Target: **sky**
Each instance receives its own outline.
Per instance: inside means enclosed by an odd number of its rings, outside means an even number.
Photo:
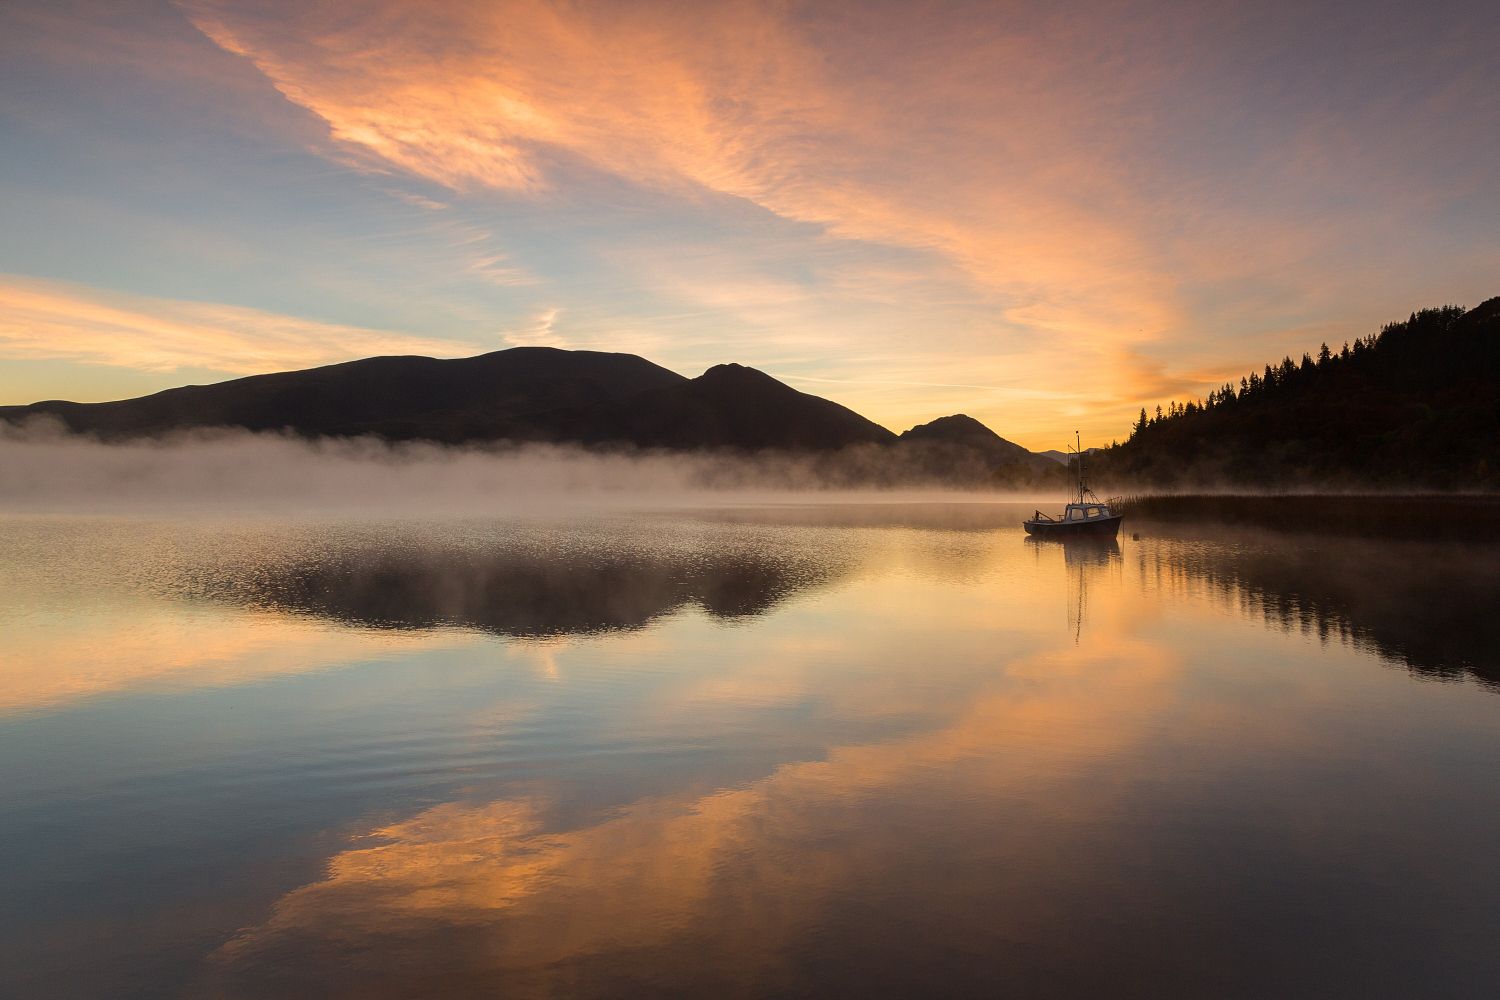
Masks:
[[[1280,3],[569,2],[204,0],[111,2],[9,0],[0,6],[0,404],[59,398],[93,401],[388,353],[459,357],[528,344],[636,353],[689,376],[733,360],[844,404],[895,430],[961,411],[1033,450],[1124,438],[1140,407],[1197,396],[1270,360],[1365,335],[1426,305],[1475,305],[1500,289],[1500,4]]]

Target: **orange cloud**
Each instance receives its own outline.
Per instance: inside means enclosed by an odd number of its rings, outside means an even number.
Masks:
[[[340,156],[372,172],[405,172],[450,187],[458,200],[488,190],[519,198],[566,199],[583,174],[599,172],[706,207],[726,195],[810,228],[808,241],[901,247],[902,261],[846,261],[806,282],[740,261],[737,269],[646,240],[619,261],[645,287],[702,310],[706,323],[731,315],[751,333],[715,332],[717,351],[741,336],[765,365],[786,358],[786,373],[846,380],[836,397],[895,427],[963,409],[1037,448],[1054,444],[1059,427],[1081,427],[1097,441],[1124,434],[1140,404],[1204,394],[1257,352],[1225,356],[1223,341],[1283,331],[1271,355],[1335,293],[1326,283],[1309,284],[1305,262],[1326,254],[1335,229],[1309,216],[1255,208],[1234,196],[1235,177],[1206,175],[1186,120],[1225,106],[1226,93],[1180,90],[1199,71],[1180,57],[1214,27],[1207,15],[1181,11],[1167,23],[1105,11],[1087,20],[1019,5],[994,5],[982,13],[892,7],[856,12],[836,4],[798,10],[748,0],[683,11],[679,4],[431,3],[418,11],[389,0],[333,8],[198,0],[188,6],[193,22],[218,45],[251,61],[291,101],[324,122]],[[1259,183],[1302,192],[1351,180],[1337,149],[1314,161],[1290,155],[1321,133],[1313,118],[1284,136],[1290,158],[1239,166]],[[997,387],[933,393],[934,385],[859,389],[859,383],[951,383]],[[869,306],[854,319],[826,310],[831,298]],[[905,316],[876,331],[881,309]],[[594,342],[600,331],[579,328],[579,342]],[[686,330],[669,347],[695,343]],[[962,300],[963,314],[940,311]]]
[[[346,153],[373,170],[397,168],[462,191],[488,187],[525,195],[547,192],[570,159],[644,185],[691,195],[702,190],[744,199],[788,219],[816,223],[834,237],[895,244],[940,253],[1001,298],[997,313],[1012,323],[1049,334],[1088,335],[1070,346],[1087,349],[1102,335],[1152,334],[1177,317],[1170,280],[1146,265],[1146,244],[1120,212],[1123,188],[1103,164],[1134,134],[1114,114],[1150,73],[1138,67],[1104,100],[1091,87],[1098,39],[1063,37],[1017,8],[975,24],[867,26],[855,19],[836,25],[844,37],[832,45],[830,26],[798,22],[781,6],[741,2],[694,8],[691,18],[676,4],[591,5],[442,3],[421,8],[374,0],[349,8],[262,6],[258,12],[207,0],[189,6],[194,23],[221,47],[253,61],[288,99],[319,116]],[[897,34],[906,45],[899,57],[873,64]]]
[[[963,409],[1034,448],[1055,445],[1063,428],[1082,427],[1095,441],[1125,432],[1137,408],[1161,395],[1199,394],[1230,372],[1315,346],[1297,332],[1317,328],[1338,342],[1425,301],[1474,301],[1495,271],[1481,211],[1495,180],[1482,129],[1491,74],[1476,33],[1438,29],[1418,51],[1400,45],[1401,24],[1335,31],[1347,16],[1317,5],[1276,15],[1212,6],[1149,10],[1127,5],[909,4],[541,0],[357,0],[333,5],[279,0],[180,0],[176,41],[165,47],[80,16],[24,17],[59,73],[102,51],[142,74],[205,85],[222,76],[227,118],[380,179],[352,182],[420,208],[419,237],[401,236],[361,268],[394,294],[441,297],[471,330],[502,312],[514,338],[516,317],[564,307],[568,345],[644,351],[684,372],[735,359],[779,373],[845,380],[837,398],[894,427]],[[1320,74],[1316,38],[1343,37],[1350,73]],[[1394,50],[1407,77],[1380,71]]]
[[[237,306],[181,301],[104,292],[75,285],[0,274],[0,357],[78,361],[160,372],[188,367],[243,374],[310,367],[376,355],[415,354],[454,357],[478,353],[476,345],[324,323]]]

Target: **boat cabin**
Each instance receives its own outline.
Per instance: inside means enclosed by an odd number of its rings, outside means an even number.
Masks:
[[[1111,516],[1110,508],[1104,504],[1089,504],[1069,503],[1065,510],[1064,521],[1081,521],[1107,517]]]

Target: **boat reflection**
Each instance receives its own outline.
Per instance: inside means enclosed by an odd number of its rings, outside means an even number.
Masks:
[[[1116,537],[1089,536],[1028,535],[1025,542],[1039,553],[1052,550],[1061,550],[1069,582],[1068,626],[1076,645],[1081,641],[1088,610],[1088,592],[1090,577],[1112,568],[1118,570],[1122,563],[1122,552]]]

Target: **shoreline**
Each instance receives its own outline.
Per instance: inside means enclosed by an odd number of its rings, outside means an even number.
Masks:
[[[1149,522],[1170,523],[1209,521],[1222,525],[1267,528],[1295,532],[1415,539],[1466,539],[1484,541],[1500,541],[1500,494],[1349,494],[1298,493],[1294,494],[1145,494],[1129,496],[1120,502],[1126,517]]]

